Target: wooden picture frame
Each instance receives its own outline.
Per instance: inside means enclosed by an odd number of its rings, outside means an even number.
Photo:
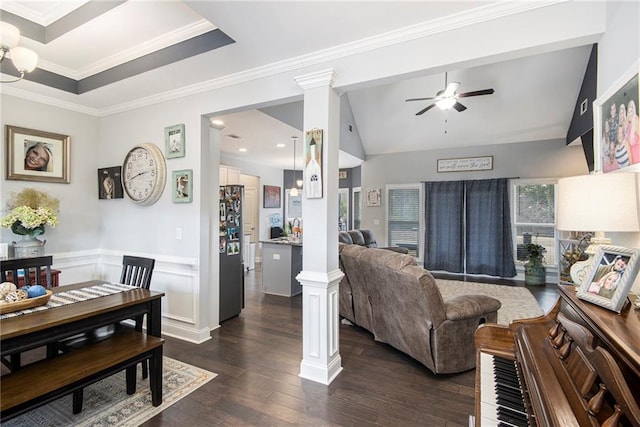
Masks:
[[[638,261],[640,250],[604,245],[598,247],[589,267],[587,279],[577,290],[577,297],[586,301],[590,302],[619,313],[623,308],[638,271],[639,265]]]
[[[124,194],[121,179],[122,166],[112,166],[114,167],[98,168],[98,198],[102,200],[119,199],[124,198]]]
[[[16,180],[58,183],[70,183],[70,136],[14,126],[6,125],[6,163],[6,180]]]
[[[165,127],[164,131],[165,133],[165,155],[166,159],[185,157],[185,124],[179,124],[173,126]]]
[[[263,185],[263,208],[281,208],[281,187],[277,186]]]
[[[639,111],[640,89],[640,60],[638,60],[605,92],[593,102],[594,126],[594,170],[606,173],[624,169],[628,171],[640,171],[640,120]],[[623,115],[624,122],[620,124],[620,119]]]
[[[172,199],[173,203],[191,203],[193,200],[193,172],[192,168],[187,170],[178,170],[172,172]]]

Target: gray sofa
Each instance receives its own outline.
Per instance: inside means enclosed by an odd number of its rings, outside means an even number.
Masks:
[[[355,245],[340,244],[339,253],[340,267],[345,274],[339,286],[339,310],[341,316],[373,333],[375,340],[386,343],[416,359],[436,374],[449,374],[473,369],[475,365],[474,333],[479,324],[497,322],[497,311],[501,305],[500,301],[484,295],[461,295],[444,301],[433,276],[426,270],[418,265],[414,257],[389,251]]]
[[[339,232],[339,243],[348,244],[352,244],[372,248],[378,248],[376,239],[371,231],[364,229],[360,230],[354,229],[356,230],[342,231]],[[386,249],[405,254],[408,254],[408,248],[397,247],[393,246],[394,247],[381,247],[381,249]]]

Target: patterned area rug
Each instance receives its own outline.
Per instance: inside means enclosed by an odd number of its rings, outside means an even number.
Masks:
[[[146,421],[217,376],[217,374],[165,357],[163,357],[163,403],[157,407],[152,406],[148,379],[143,380],[139,368],[136,392],[129,397],[126,393],[126,384],[124,371],[100,381],[84,389],[83,411],[75,416],[72,412],[72,399],[69,395],[3,423],[3,427],[33,426],[52,427],[66,426],[135,427]]]
[[[509,325],[514,319],[523,319],[535,317],[543,315],[543,311],[530,291],[524,287],[497,285],[473,282],[467,282],[452,280],[436,279],[438,285],[444,300],[462,294],[479,294],[491,296],[501,301],[502,305],[498,312],[498,324]]]

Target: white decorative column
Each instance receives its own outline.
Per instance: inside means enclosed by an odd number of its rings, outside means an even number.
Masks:
[[[296,278],[303,286],[303,357],[300,370],[300,377],[324,384],[329,384],[342,370],[339,348],[339,329],[338,286],[343,274],[338,267],[338,166],[340,111],[340,98],[333,88],[335,73],[330,69],[301,76],[295,79],[304,91],[304,119],[303,140],[308,130],[317,129],[323,130],[322,157],[322,198],[307,199],[305,189],[303,188],[302,212],[303,216],[303,270]]]

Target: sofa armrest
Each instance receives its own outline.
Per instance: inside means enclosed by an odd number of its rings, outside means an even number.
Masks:
[[[397,247],[393,246],[395,247],[381,247],[380,249],[390,250],[391,251],[403,254],[408,254],[409,252],[408,248],[401,247]]]
[[[450,320],[457,320],[473,318],[497,311],[501,306],[501,302],[494,298],[483,295],[461,295],[445,300],[446,319]]]

